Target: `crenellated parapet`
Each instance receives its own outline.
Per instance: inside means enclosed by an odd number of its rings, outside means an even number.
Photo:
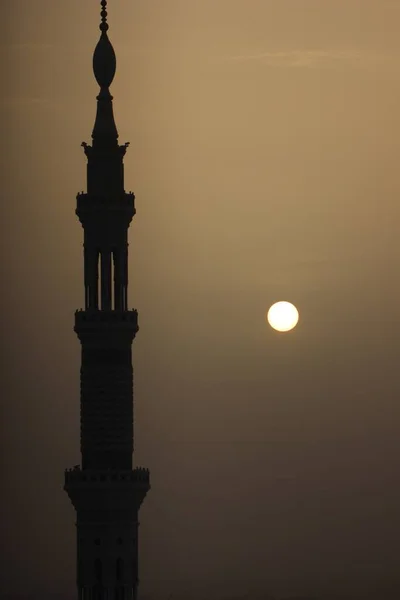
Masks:
[[[106,342],[110,347],[114,345],[122,343],[127,344],[131,343],[139,329],[138,322],[138,312],[134,309],[128,311],[104,310],[86,310],[80,309],[75,312],[75,325],[74,329],[78,336],[81,342],[85,344]]]
[[[108,311],[104,310],[95,310],[93,311],[81,309],[75,310],[75,323],[86,324],[93,324],[104,323],[117,325],[119,324],[128,323],[138,328],[137,324],[138,322],[138,312],[135,308],[128,311],[122,311],[112,310]]]
[[[76,197],[77,201],[76,213],[84,227],[85,223],[85,217],[89,215],[93,217],[93,211],[99,211],[99,216],[104,211],[109,218],[113,216],[113,214],[121,214],[129,218],[129,221],[123,221],[127,226],[136,213],[135,204],[135,196],[133,192],[124,192],[116,196],[114,195],[93,195],[82,192],[79,192]]]
[[[81,145],[84,149],[85,154],[88,159],[92,159],[95,154],[99,154],[105,151],[101,147],[100,149],[96,148],[94,149],[92,145],[87,144],[86,142],[82,142]],[[127,142],[122,145],[118,145],[115,150],[118,155],[122,158],[125,156],[128,147],[131,143]]]
[[[83,470],[78,466],[76,466],[65,470],[65,482],[69,484],[83,482],[92,482],[102,484],[124,482],[137,482],[149,484],[150,480],[150,473],[148,469],[143,467],[137,467],[132,470],[111,470],[93,470],[91,469]]]
[[[89,510],[98,511],[120,511],[130,510],[137,511],[150,488],[150,475],[148,469],[140,467],[130,471],[110,470],[83,470],[76,468],[65,470],[65,478],[64,489],[68,494],[73,504],[78,511],[85,511]]]

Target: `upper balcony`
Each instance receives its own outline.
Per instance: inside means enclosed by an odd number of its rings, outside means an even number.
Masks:
[[[135,196],[133,192],[125,192],[116,196],[112,194],[98,195],[88,194],[84,192],[77,193],[76,213],[83,225],[86,217],[95,213],[99,215],[105,213],[108,215],[122,216],[127,219],[129,223],[136,212],[135,205]]]
[[[103,512],[103,519],[105,516],[104,511],[115,515],[115,518],[121,518],[121,511],[137,511],[150,488],[150,475],[148,469],[138,468],[129,471],[125,470],[82,470],[78,465],[72,469],[66,469],[64,488],[68,494],[75,508],[80,514],[81,519],[84,513],[88,519],[97,519],[99,510]]]
[[[95,484],[104,485],[110,483],[118,485],[120,483],[135,483],[148,485],[150,481],[150,474],[148,468],[138,467],[132,470],[82,470],[79,465],[65,470],[65,484],[78,484],[91,482]]]
[[[114,310],[86,310],[80,309],[75,312],[75,330],[79,337],[93,334],[102,336],[107,335],[110,342],[114,336],[116,341],[121,340],[121,335],[130,342],[139,330],[138,321],[138,313],[136,309],[124,311]]]

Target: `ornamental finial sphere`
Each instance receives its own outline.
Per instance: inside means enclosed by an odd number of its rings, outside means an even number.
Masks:
[[[101,31],[105,33],[109,28],[109,27],[106,21],[107,21],[107,13],[108,15],[106,8],[107,4],[107,0],[102,0],[101,3],[102,8],[101,13],[102,22],[101,23],[99,27]]]

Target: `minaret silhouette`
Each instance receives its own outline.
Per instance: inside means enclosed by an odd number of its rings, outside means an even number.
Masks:
[[[84,229],[84,274],[85,308],[75,312],[75,330],[81,343],[81,387],[80,398],[81,432],[80,440],[82,465],[65,471],[65,489],[76,511],[77,549],[77,583],[79,600],[131,600],[136,598],[138,581],[138,510],[150,486],[148,469],[132,468],[133,442],[133,393],[132,342],[138,330],[137,310],[128,310],[127,292],[128,282],[128,229],[135,212],[133,192],[124,192],[123,160],[128,144],[120,146],[113,113],[112,97],[109,90],[116,71],[115,53],[108,37],[106,0],[101,0],[101,37],[93,54],[93,71],[100,88],[97,98],[97,112],[92,137],[92,146],[82,143],[87,159],[87,193],[78,193],[76,213]]]

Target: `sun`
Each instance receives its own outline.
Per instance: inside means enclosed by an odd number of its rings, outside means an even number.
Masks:
[[[299,313],[296,307],[292,303],[285,301],[280,301],[273,304],[269,309],[267,313],[267,320],[272,328],[280,332],[286,332],[292,330],[297,325],[299,318]]]

